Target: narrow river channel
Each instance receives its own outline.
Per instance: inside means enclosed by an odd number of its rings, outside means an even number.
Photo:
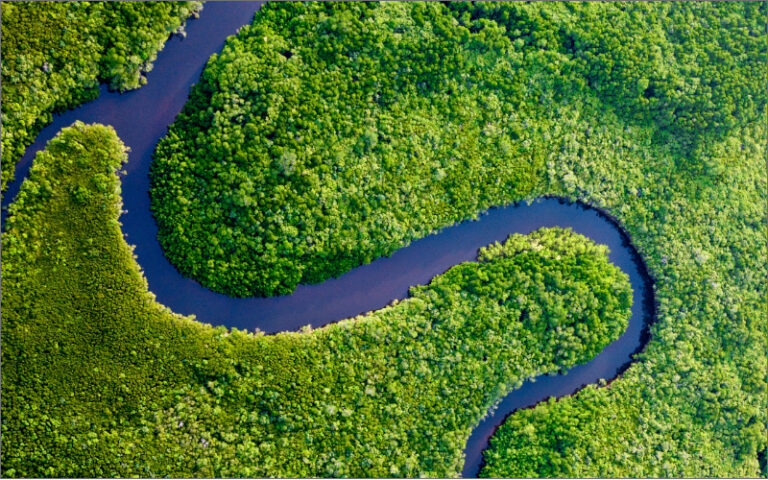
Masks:
[[[317,285],[300,285],[292,295],[269,298],[232,298],[206,289],[193,280],[181,276],[165,257],[157,239],[157,228],[150,210],[148,174],[154,148],[185,103],[191,86],[197,81],[208,58],[222,47],[226,38],[248,23],[263,2],[208,2],[198,19],[187,22],[187,39],[171,38],[158,56],[154,68],[148,75],[148,84],[138,90],[122,94],[107,91],[103,86],[97,100],[54,117],[53,123],[43,130],[17,166],[16,177],[3,197],[2,210],[3,219],[32,163],[33,156],[62,128],[76,121],[112,125],[131,151],[122,182],[125,213],[120,217],[127,243],[136,245],[135,254],[158,301],[179,314],[194,314],[199,321],[250,330],[259,329],[267,333],[298,329],[307,324],[316,327],[383,307],[393,300],[406,297],[410,286],[428,283],[434,276],[461,262],[474,260],[479,248],[504,239],[512,233],[528,233],[538,228],[554,226],[568,227],[610,248],[610,261],[629,276],[633,291],[632,315],[625,333],[588,363],[572,368],[566,375],[542,376],[509,393],[492,413],[473,430],[465,446],[466,462],[462,473],[463,477],[475,477],[481,467],[482,453],[496,428],[513,410],[529,407],[549,398],[572,394],[586,385],[613,379],[626,368],[647,340],[647,326],[654,314],[652,284],[640,257],[618,225],[605,215],[589,207],[552,198],[539,199],[533,203],[491,209],[476,220],[463,222],[421,239],[385,258],[380,259]]]

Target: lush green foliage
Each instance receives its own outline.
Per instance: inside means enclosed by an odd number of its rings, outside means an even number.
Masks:
[[[166,256],[184,273],[213,289],[239,296],[284,294],[292,291],[299,282],[318,282],[396,250],[412,240],[497,204],[526,195],[534,185],[537,153],[525,145],[531,133],[522,123],[525,88],[508,76],[515,62],[494,63],[499,53],[478,54],[480,40],[455,23],[440,4],[329,3],[309,4],[289,3],[262,7],[253,24],[228,41],[221,54],[212,58],[185,108],[158,147],[153,166],[153,206]],[[422,12],[430,21],[416,19]]]
[[[635,364],[608,388],[586,388],[577,395],[513,414],[493,442],[484,475],[655,477],[754,477],[760,473],[756,451],[766,451],[766,239],[765,88],[765,42],[765,4],[741,2],[475,4],[450,4],[451,14],[469,33],[456,48],[470,57],[468,78],[481,78],[497,67],[524,92],[502,127],[519,131],[509,163],[542,163],[542,180],[528,195],[559,194],[607,208],[627,228],[656,280],[658,315],[651,342]],[[288,467],[268,463],[306,454],[316,475],[334,474],[332,467],[381,472],[343,449],[363,448],[353,434],[333,437],[333,453],[316,454],[329,429],[311,428],[300,442],[295,425],[310,415],[302,408],[355,408],[337,389],[344,370],[356,379],[358,364],[346,360],[352,341],[338,329],[372,320],[342,323],[319,332],[337,332],[332,345],[315,345],[311,335],[284,335],[265,340],[211,330],[174,317],[150,301],[113,223],[107,240],[85,235],[54,235],[43,243],[36,226],[22,229],[39,253],[7,253],[24,243],[10,234],[3,245],[3,440],[22,438],[15,452],[3,445],[3,462],[20,472],[89,472],[93,475],[128,470],[146,475],[194,469],[201,474],[259,475],[243,466],[255,448],[271,472],[287,472]],[[329,391],[313,405],[302,403],[307,386],[292,369],[280,377],[252,375],[240,365],[261,347],[271,365],[321,364],[313,350],[341,352],[325,371],[306,370]],[[186,114],[198,110],[200,123],[223,130],[239,103],[225,104],[226,94],[205,93],[201,86]],[[387,5],[380,16],[408,7],[413,13],[395,33],[447,25],[429,15],[447,7]],[[333,36],[354,37],[355,16],[342,12],[324,18],[325,46],[344,48]],[[69,243],[93,237],[92,260],[67,257],[68,267],[49,259]],[[237,386],[244,387],[255,417],[235,417]],[[191,213],[213,216],[227,189],[201,181],[198,190],[220,189],[223,196]],[[34,277],[21,282],[19,270],[6,273],[6,260],[23,257]],[[480,387],[445,382],[447,403]],[[360,140],[368,125],[345,124],[340,143]],[[57,216],[61,231],[89,232],[93,222],[69,226],[82,220]],[[262,420],[272,436],[227,444],[253,427],[257,434]],[[249,75],[248,63],[264,61],[244,51],[230,59]],[[409,472],[407,453],[378,448],[379,454],[402,460],[399,473]],[[226,92],[233,79],[222,76],[205,88]],[[274,16],[300,7],[269,5],[263,13]],[[182,182],[192,175],[179,161],[178,172],[164,172]],[[480,199],[490,187],[478,181],[468,193]],[[292,403],[277,415],[259,413],[263,398],[268,409]],[[307,117],[294,116],[294,122],[324,121],[324,110]],[[227,454],[188,459],[215,446]],[[6,299],[15,298],[16,320],[8,320]],[[178,400],[157,400],[156,392],[180,392]],[[90,189],[76,189],[71,199],[87,202]],[[287,218],[301,211],[295,206],[270,213]],[[289,102],[312,84],[296,86],[282,102]],[[183,386],[206,381],[203,392],[185,392]],[[28,186],[46,196],[48,178]],[[31,198],[19,211],[43,212]],[[207,99],[221,104],[207,121]],[[207,433],[208,425],[226,425],[215,438]],[[295,42],[272,33],[261,52],[274,41]],[[189,142],[176,130],[165,142]],[[285,131],[276,129],[269,141],[284,141]],[[438,468],[417,461],[421,472],[438,472]],[[308,189],[306,202],[327,199]],[[412,348],[430,350],[417,334]],[[237,152],[230,139],[216,148]],[[515,191],[497,202],[512,201],[524,192]],[[181,152],[168,153],[169,163],[184,158]],[[10,273],[16,276],[10,294],[5,282]],[[271,161],[292,160],[276,151]],[[233,45],[248,41],[249,29]],[[218,59],[209,68],[227,69]],[[286,64],[300,60],[286,53]],[[342,415],[335,428],[348,425]],[[338,7],[305,6],[307,10]],[[207,145],[202,137],[193,148]],[[254,126],[270,124],[263,117]]]
[[[604,103],[614,106],[624,119],[652,125],[665,135],[657,141],[676,142],[685,147],[722,139],[734,128],[760,119],[766,104],[765,73],[766,56],[765,25],[766,9],[764,4],[743,2],[723,3],[681,2],[571,2],[543,3],[454,2],[450,5],[459,21],[470,29],[489,30],[507,37],[526,55],[546,51],[548,77],[556,77],[570,88],[553,92],[556,99],[584,90],[593,91]]]
[[[485,458],[488,464],[482,475],[491,477],[758,477],[758,452],[766,449],[766,280],[766,150],[765,119],[735,132],[712,148],[711,156],[728,167],[717,177],[693,175],[676,167],[678,158],[670,146],[655,144],[653,129],[626,126],[620,119],[586,103],[560,104],[552,115],[560,120],[560,137],[548,166],[548,183],[539,193],[554,193],[600,205],[616,215],[629,232],[655,278],[658,317],[649,343],[634,365],[608,388],[588,388],[569,398],[515,413],[500,430]]]
[[[137,88],[146,81],[142,74],[150,70],[156,54],[163,46],[170,33],[177,30],[186,18],[200,8],[201,2],[18,2],[2,2],[2,152],[1,191],[13,175],[13,167],[40,130],[51,121],[52,113],[74,107],[97,96],[99,81],[106,81],[111,88],[125,90]]]
[[[118,221],[121,204],[119,183],[115,173],[127,155],[111,127],[77,125],[63,130],[38,157],[14,205],[3,237],[2,458],[4,476],[327,476],[455,476],[463,464],[462,449],[471,429],[500,397],[529,377],[560,370],[587,360],[620,335],[630,314],[631,290],[626,275],[607,261],[607,249],[563,229],[545,229],[482,249],[477,261],[457,265],[425,286],[412,288],[411,297],[378,311],[317,330],[266,337],[207,326],[176,315],[154,302],[122,236]]]
[[[326,176],[318,188],[298,189],[295,182],[279,179],[280,149],[258,159],[256,173],[237,156],[257,143],[238,123],[251,121],[266,145],[281,147],[288,135],[304,132],[308,123],[336,117],[338,110],[323,102],[313,114],[298,108],[323,98],[298,68],[307,59],[292,53],[294,44],[318,38],[317,52],[348,53],[335,61],[343,66],[365,56],[367,28],[407,37],[415,29],[425,36],[420,51],[431,52],[449,38],[457,45],[440,51],[441,61],[388,63],[400,79],[422,67],[437,70],[462,58],[462,70],[451,78],[471,82],[472,90],[449,90],[461,99],[498,91],[502,110],[488,118],[502,126],[500,136],[510,147],[507,163],[542,165],[543,182],[533,182],[529,196],[555,193],[606,207],[629,230],[656,280],[659,315],[649,347],[623,378],[606,389],[589,389],[571,398],[514,415],[495,441],[485,475],[626,476],[754,476],[759,472],[756,451],[766,449],[766,248],[765,88],[766,4],[755,2],[454,3],[445,5],[356,5],[269,6],[257,24],[230,43],[240,54],[214,58],[185,115],[159,151],[155,182],[164,193],[154,199],[171,257],[179,265],[181,256],[210,260],[206,268],[225,283],[231,282],[229,256],[249,257],[246,246],[261,230],[238,230],[242,215],[257,209],[227,207],[232,192],[252,180],[256,198],[275,198],[270,215],[288,225],[311,205],[333,198],[323,187],[350,196],[363,182],[344,184]],[[285,57],[281,84],[293,82],[273,111],[251,117],[238,109],[273,84],[254,90],[239,80],[250,64],[281,61]],[[361,122],[339,131],[327,129],[339,142],[363,140],[369,124]],[[476,183],[470,193],[479,209],[494,181]],[[240,236],[221,253],[204,245],[230,234]],[[493,199],[494,204],[515,201],[526,193],[518,188]],[[425,176],[392,181],[390,189],[425,183]],[[444,78],[436,71],[422,85],[439,92]],[[370,78],[355,71],[342,84],[358,85]],[[280,115],[289,117],[280,130],[262,130]],[[274,238],[293,238],[298,232],[288,228],[274,232]],[[332,214],[341,223],[349,213],[338,207]],[[187,222],[209,223],[189,234]],[[201,169],[230,169],[226,174],[211,175]],[[204,213],[201,221],[173,217]],[[464,175],[483,175],[480,163]],[[386,173],[375,156],[365,161]],[[329,91],[338,83],[328,67]],[[302,200],[285,203],[294,189]],[[263,248],[252,255],[271,261]],[[219,139],[218,130],[230,132],[230,139]],[[207,129],[195,135],[194,121]],[[259,236],[270,246],[278,243],[272,238]],[[290,249],[278,251],[291,262]],[[457,23],[445,20],[448,10]],[[184,270],[200,279],[206,275]],[[347,232],[345,239],[359,241]]]
[[[318,282],[393,251],[412,240],[491,206],[525,198],[536,183],[550,126],[536,113],[582,92],[598,97],[628,121],[652,125],[662,143],[673,143],[681,152],[681,167],[714,175],[725,167],[704,153],[709,142],[720,140],[735,128],[757,119],[765,106],[765,5],[685,2],[655,3],[481,3],[428,4],[331,3],[267,5],[209,64],[185,109],[158,148],[153,173],[153,206],[166,256],[185,274],[218,291],[238,296],[285,294],[301,282]]]
[[[491,442],[484,477],[754,477],[766,471],[765,464],[758,466],[758,452],[766,450],[766,194],[766,145],[764,104],[758,106],[763,112],[758,120],[710,135],[704,127],[696,150],[685,155],[679,147],[660,140],[659,125],[638,123],[626,109],[608,110],[604,98],[591,95],[574,95],[556,102],[544,122],[554,122],[544,184],[536,193],[562,195],[607,208],[627,228],[655,278],[658,317],[651,340],[638,362],[608,388],[587,388],[576,395],[513,414]],[[741,88],[764,93],[765,64],[733,65],[740,57],[729,57],[730,43],[744,33],[759,40],[759,47],[749,50],[747,57],[765,54],[765,4],[698,4],[679,2],[652,4],[670,12],[702,9],[698,16],[677,20],[673,27],[680,31],[704,30],[700,38],[715,34],[704,29],[708,21],[724,40],[707,48],[720,48],[718,57],[724,61],[709,66],[723,76],[753,68],[759,73]],[[727,99],[713,99],[710,107],[692,106],[703,115],[726,116],[733,122],[747,121],[716,102],[732,102]],[[737,24],[757,19],[741,9],[761,11],[758,26],[745,29]],[[695,83],[700,80],[694,75],[685,81]],[[651,4],[633,3],[639,9]]]

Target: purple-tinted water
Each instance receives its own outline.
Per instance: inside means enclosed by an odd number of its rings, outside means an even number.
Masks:
[[[3,197],[2,218],[32,163],[33,156],[61,129],[77,120],[112,125],[131,151],[122,186],[125,212],[121,217],[126,241],[136,245],[135,252],[157,300],[180,314],[195,314],[199,321],[251,330],[257,328],[269,333],[296,329],[308,324],[316,327],[361,313],[381,308],[397,298],[405,298],[410,286],[428,283],[434,276],[461,262],[474,260],[478,249],[496,241],[502,241],[511,233],[528,233],[538,228],[552,226],[568,227],[610,248],[610,261],[628,274],[634,292],[632,314],[627,331],[588,363],[571,369],[566,375],[541,377],[508,394],[495,411],[474,429],[465,447],[466,461],[462,474],[466,477],[477,476],[482,460],[482,452],[494,430],[510,412],[547,399],[573,393],[584,385],[612,379],[626,367],[645,342],[647,324],[653,316],[652,286],[641,260],[627,238],[610,219],[591,208],[554,199],[540,199],[532,204],[490,209],[476,221],[463,222],[417,241],[386,258],[382,258],[318,285],[301,285],[292,295],[269,298],[232,298],[206,289],[193,280],[181,276],[165,257],[157,239],[157,228],[150,211],[148,174],[154,148],[185,103],[191,85],[198,79],[207,59],[222,47],[226,37],[250,20],[263,2],[208,2],[199,19],[188,22],[186,39],[172,38],[158,57],[147,85],[138,90],[122,94],[110,92],[103,87],[97,100],[57,116],[40,134],[17,166],[16,177]]]

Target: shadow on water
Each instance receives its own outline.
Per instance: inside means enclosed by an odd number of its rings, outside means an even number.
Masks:
[[[232,298],[206,289],[193,280],[182,277],[166,258],[157,240],[157,228],[150,210],[148,174],[154,148],[185,103],[191,85],[198,79],[207,59],[221,49],[225,38],[250,21],[262,2],[207,2],[199,19],[188,21],[186,40],[171,38],[160,53],[146,85],[138,90],[122,94],[107,91],[103,86],[97,100],[56,116],[52,124],[43,130],[17,166],[16,178],[3,197],[2,219],[32,163],[33,156],[61,129],[77,120],[112,125],[131,151],[122,185],[125,212],[120,218],[127,243],[136,245],[135,254],[158,301],[177,313],[194,316],[202,322],[270,333],[297,329],[305,325],[319,326],[386,306],[393,300],[407,297],[410,286],[428,283],[434,276],[461,262],[475,260],[478,248],[506,239],[512,233],[525,234],[542,227],[558,226],[570,228],[610,248],[610,261],[628,275],[633,289],[632,315],[625,334],[588,363],[573,368],[564,375],[540,377],[507,395],[493,412],[474,429],[466,445],[466,463],[462,473],[465,477],[476,476],[481,465],[482,453],[497,425],[514,410],[531,406],[540,401],[573,393],[585,385],[614,378],[626,368],[648,339],[647,327],[654,310],[651,281],[639,256],[618,224],[596,209],[554,198],[542,198],[532,203],[495,208],[481,214],[478,219],[463,222],[416,241],[392,254],[317,285],[300,285],[292,295],[269,298]]]

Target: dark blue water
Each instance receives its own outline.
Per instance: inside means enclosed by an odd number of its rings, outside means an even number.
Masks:
[[[206,289],[193,280],[181,276],[165,257],[157,239],[157,228],[150,211],[148,174],[154,148],[185,103],[190,87],[198,78],[209,56],[220,50],[227,36],[249,21],[263,2],[208,2],[199,19],[188,22],[186,39],[172,38],[158,57],[147,85],[136,91],[120,94],[101,89],[101,96],[97,100],[55,117],[53,123],[43,130],[17,166],[16,180],[11,183],[3,199],[3,218],[31,165],[33,156],[62,128],[78,120],[112,125],[131,151],[122,183],[125,213],[120,217],[127,242],[136,246],[135,252],[157,300],[179,314],[195,314],[199,321],[251,330],[259,329],[268,333],[297,329],[309,324],[315,327],[380,308],[399,298],[405,298],[410,286],[428,283],[434,276],[461,262],[474,260],[479,248],[504,239],[512,233],[528,233],[538,228],[554,226],[568,227],[610,248],[610,261],[628,274],[634,292],[632,314],[625,334],[588,363],[571,369],[566,375],[541,377],[508,394],[495,411],[474,429],[465,447],[466,461],[462,474],[466,477],[477,476],[489,437],[508,414],[548,398],[571,394],[586,385],[615,378],[632,361],[632,354],[640,350],[646,341],[646,327],[654,311],[651,282],[639,256],[626,236],[612,220],[594,209],[556,199],[540,199],[533,203],[492,209],[473,221],[463,222],[417,241],[393,254],[318,285],[301,285],[292,295],[269,298],[232,298]]]

